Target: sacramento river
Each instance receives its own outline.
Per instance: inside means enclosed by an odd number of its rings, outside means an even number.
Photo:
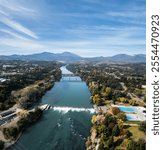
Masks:
[[[81,81],[80,77],[62,77],[61,81],[55,83],[54,87],[50,90],[43,96],[41,100],[40,105],[45,104],[49,104],[54,108],[44,111],[43,118],[34,125],[26,130],[21,137],[18,142],[14,146],[9,149],[14,150],[86,150],[85,143],[86,139],[89,134],[90,129],[91,125],[91,116],[93,112],[92,106],[90,103],[90,93],[86,83]],[[63,74],[73,74],[67,70],[65,66],[61,68]]]

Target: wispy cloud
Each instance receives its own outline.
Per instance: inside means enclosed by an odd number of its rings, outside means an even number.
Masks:
[[[4,34],[0,34],[0,52],[5,49],[4,53],[9,53],[18,52],[23,54],[28,53],[45,51],[56,52],[70,51],[84,56],[108,55],[112,55],[118,53],[126,53],[130,54],[141,53],[145,53],[145,0],[137,1],[125,0],[127,1],[116,0],[110,0],[109,2],[106,0],[83,0],[75,1],[71,0],[67,1],[63,0],[55,1],[50,1],[30,0],[26,1],[14,0],[11,1],[7,0],[0,0],[0,32]]]
[[[27,50],[28,52],[28,50],[32,51],[40,49],[41,49],[44,47],[40,44],[36,42],[38,41],[28,40],[19,39],[11,38],[0,38],[0,45],[3,46],[1,45],[5,46],[12,47],[13,50],[21,50],[23,52]]]
[[[0,14],[2,15],[9,16],[7,15],[9,14],[4,11],[0,9]]]
[[[0,21],[9,27],[17,31],[25,34],[33,38],[38,39],[37,35],[33,32],[19,23],[10,19],[3,17],[2,16]]]
[[[135,17],[133,18],[141,17],[141,18],[145,16],[145,11],[141,12],[141,13],[137,11],[130,11],[132,10],[128,11],[124,12],[125,11],[121,12],[123,11],[119,12],[111,12],[105,13],[109,16],[116,17],[121,17],[131,18]]]
[[[37,12],[37,11],[30,8],[25,7],[27,6],[22,6],[20,2],[21,1],[13,0],[12,1],[6,0],[0,0],[0,9],[3,10],[7,11],[8,13],[12,15],[12,13],[19,13],[19,15],[23,15],[28,13],[28,15],[36,14]]]
[[[13,37],[25,40],[26,40],[28,39],[16,33],[9,30],[4,29],[0,29],[0,32],[6,33],[10,36],[14,36]]]
[[[38,49],[42,49],[42,45],[37,41],[39,39],[37,35],[31,29],[27,28],[27,26],[26,24],[19,21],[16,21],[21,17],[17,18],[17,16],[22,16],[26,15],[30,16],[37,12],[36,11],[26,7],[27,6],[23,6],[16,1],[0,0],[0,34],[1,32],[0,39],[0,51],[5,53],[8,51],[12,52],[13,51],[17,51],[22,52],[27,50],[32,52],[34,50]]]
[[[116,37],[117,35],[117,39],[120,35],[126,36],[125,35],[131,36],[129,37],[140,35],[144,35],[145,37],[145,28],[143,27],[129,26],[131,27],[120,26],[122,27],[118,26],[102,25],[98,25],[100,26],[83,26],[75,28],[69,28],[65,30],[65,33],[69,33],[71,35],[76,35],[82,37],[86,38],[84,39],[104,37],[110,36],[111,37]]]

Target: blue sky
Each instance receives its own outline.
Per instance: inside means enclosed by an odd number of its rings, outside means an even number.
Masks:
[[[145,54],[145,18],[146,14],[145,9],[145,0],[0,0],[0,55],[21,54],[26,54],[37,53],[45,51],[56,53],[60,53],[66,51],[72,52],[84,56],[111,56],[117,54],[123,53],[132,55],[141,53]]]

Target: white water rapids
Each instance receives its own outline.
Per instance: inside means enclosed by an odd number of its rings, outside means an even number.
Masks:
[[[56,111],[63,113],[66,113],[70,111],[73,112],[82,112],[82,111],[86,112],[95,113],[95,110],[92,108],[82,108],[68,107],[52,107],[53,110]]]

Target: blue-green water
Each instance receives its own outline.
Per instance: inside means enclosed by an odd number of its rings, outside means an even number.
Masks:
[[[79,82],[73,81],[66,81],[62,79],[60,82],[55,83],[54,87],[43,96],[40,104],[49,104],[54,107],[44,112],[44,114],[40,121],[25,131],[17,143],[10,149],[17,150],[85,150],[85,142],[90,130],[91,122],[90,122],[93,109],[90,103],[90,93],[86,83],[79,80]],[[62,73],[65,74],[69,73],[65,67],[61,67]],[[77,78],[78,81],[79,77],[70,77],[70,79]]]

